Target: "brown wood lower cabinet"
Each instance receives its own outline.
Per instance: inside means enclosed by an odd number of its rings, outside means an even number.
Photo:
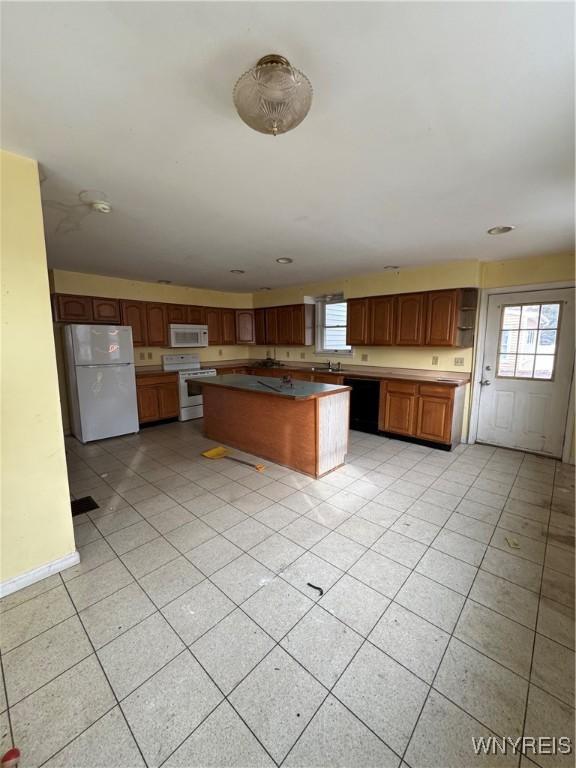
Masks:
[[[136,381],[137,399],[139,422],[143,423],[154,422],[179,416],[179,404],[178,381],[177,375],[158,374],[157,376],[151,375],[137,376]]]
[[[408,436],[414,435],[415,431],[414,427],[415,423],[417,384],[406,382],[392,382],[382,381],[381,386],[381,393],[379,427],[382,431],[392,432]]]
[[[460,443],[462,425],[465,387],[448,384],[419,383],[400,381],[385,380],[381,382],[379,417],[379,429],[384,432],[406,436],[450,446]]]

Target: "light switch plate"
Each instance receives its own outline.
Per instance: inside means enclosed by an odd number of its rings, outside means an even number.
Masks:
[[[286,351],[286,358],[289,358],[290,356],[290,351]]]
[[[300,359],[304,360],[305,358],[305,354],[306,353],[302,352],[300,354]]]
[[[144,352],[140,352],[139,355],[139,359],[141,360],[145,360],[146,358],[146,356]]]
[[[456,366],[463,367],[464,365],[464,358],[462,357],[455,357],[454,360],[454,365]]]
[[[217,351],[219,352],[219,356],[222,356],[223,355],[223,351],[224,350],[220,349]]]
[[[148,360],[152,360],[153,358],[153,353],[151,352],[146,353],[148,354]]]
[[[366,362],[368,361],[368,354],[365,353],[361,355],[361,361]]]
[[[432,358],[432,364],[433,366],[437,366],[439,363],[439,356],[437,355],[433,355]]]

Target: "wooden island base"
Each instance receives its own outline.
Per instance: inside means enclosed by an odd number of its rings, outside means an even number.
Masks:
[[[318,384],[309,386],[324,387],[321,394],[304,397],[289,397],[231,387],[210,385],[210,380],[203,380],[204,432],[206,437],[316,478],[321,477],[344,463],[348,445],[350,388]],[[214,377],[220,379],[253,377]]]

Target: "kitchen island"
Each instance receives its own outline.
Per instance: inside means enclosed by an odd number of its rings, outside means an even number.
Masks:
[[[246,375],[220,375],[202,380],[205,436],[225,445],[233,447],[316,478],[326,474],[344,463],[348,444],[350,387],[296,380],[290,384],[283,384],[278,378]]]

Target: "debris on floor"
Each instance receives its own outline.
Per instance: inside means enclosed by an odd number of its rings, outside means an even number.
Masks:
[[[307,585],[308,586],[318,591],[320,596],[321,596],[324,594],[324,590],[321,588],[308,582]]]

